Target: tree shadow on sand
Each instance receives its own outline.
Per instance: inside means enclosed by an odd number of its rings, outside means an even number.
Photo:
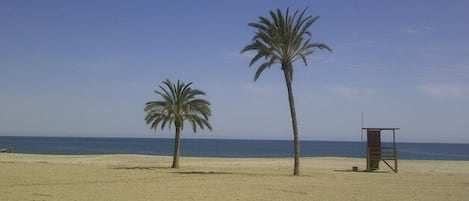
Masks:
[[[353,171],[352,169],[344,169],[342,170],[334,170],[334,172],[347,172],[362,173],[389,173],[388,171],[384,171],[376,170],[372,171],[362,170]]]
[[[151,170],[166,169],[170,169],[169,167],[153,166],[109,166],[110,169],[121,170]]]
[[[184,172],[175,172],[173,173],[178,174],[195,175],[219,175],[232,174],[234,173],[228,172],[215,172],[211,171],[207,172],[203,171],[186,171]]]

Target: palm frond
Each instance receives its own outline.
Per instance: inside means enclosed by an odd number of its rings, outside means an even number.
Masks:
[[[278,60],[277,57],[270,57],[272,58],[268,61],[260,65],[258,69],[255,74],[254,79],[255,82],[260,76],[263,71],[267,68],[269,68]]]

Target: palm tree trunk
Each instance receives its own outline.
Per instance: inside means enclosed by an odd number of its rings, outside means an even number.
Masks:
[[[299,171],[300,161],[300,150],[299,137],[297,123],[296,113],[294,99],[292,86],[291,65],[288,65],[282,64],[282,68],[284,72],[287,87],[290,109],[293,130],[294,144],[294,171],[293,175],[297,176],[300,175],[300,169]]]
[[[176,126],[176,131],[174,144],[174,148],[173,159],[172,168],[179,168],[179,161],[180,139],[180,132],[181,130],[179,126]]]

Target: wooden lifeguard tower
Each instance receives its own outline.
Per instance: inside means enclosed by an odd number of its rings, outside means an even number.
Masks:
[[[379,164],[381,160],[390,168],[396,173],[398,172],[398,163],[397,150],[395,138],[396,130],[399,130],[399,128],[361,128],[367,131],[367,142],[366,155],[367,171],[373,171],[379,169]],[[383,147],[381,141],[381,131],[392,131],[392,138],[393,140],[392,147]],[[388,161],[394,160],[393,167]]]

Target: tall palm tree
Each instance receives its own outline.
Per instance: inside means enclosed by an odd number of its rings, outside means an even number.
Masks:
[[[254,82],[258,79],[260,75],[266,68],[270,68],[274,64],[279,63],[284,74],[287,88],[290,108],[294,140],[294,153],[295,157],[294,164],[294,175],[299,175],[299,165],[300,149],[299,138],[293,92],[292,88],[293,72],[293,63],[298,60],[302,60],[306,66],[307,64],[306,56],[312,54],[315,48],[332,51],[327,45],[320,43],[312,43],[311,40],[312,35],[308,28],[320,17],[305,16],[306,8],[299,14],[299,10],[297,10],[291,15],[287,7],[285,15],[278,8],[276,12],[272,10],[269,12],[271,19],[260,16],[258,22],[247,24],[257,30],[252,40],[252,43],[246,46],[242,49],[241,53],[248,51],[257,51],[256,55],[250,61],[249,66],[251,66],[262,57],[264,60],[255,73]]]
[[[153,101],[147,102],[144,110],[146,113],[145,119],[147,124],[151,124],[151,128],[156,131],[161,122],[161,131],[167,125],[170,130],[173,124],[176,130],[175,133],[174,150],[172,168],[179,168],[179,158],[180,134],[184,127],[184,121],[188,121],[192,127],[194,134],[199,126],[202,130],[206,127],[211,130],[213,129],[208,121],[208,119],[211,114],[210,103],[206,100],[198,98],[195,96],[205,95],[205,92],[190,87],[192,83],[186,84],[178,80],[177,84],[173,84],[169,79],[163,81],[164,86],[160,85],[160,91],[153,91],[157,94],[161,96],[162,100],[158,101]]]

